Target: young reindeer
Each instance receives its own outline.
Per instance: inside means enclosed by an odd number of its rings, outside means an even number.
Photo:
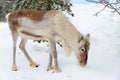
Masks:
[[[13,61],[12,70],[15,71],[17,70],[16,59],[16,45],[18,37],[18,36],[22,38],[21,42],[19,46],[19,47],[25,55],[29,62],[32,67],[38,67],[38,64],[33,61],[28,54],[25,48],[26,43],[28,39],[37,40],[43,39],[48,41],[49,45],[50,54],[49,55],[49,61],[48,65],[47,70],[48,71],[53,69],[54,72],[59,72],[61,71],[59,67],[58,68],[57,55],[56,46],[56,42],[61,42],[66,53],[66,55],[70,55],[71,51],[73,50],[77,58],[79,64],[83,66],[85,66],[87,63],[88,53],[90,42],[89,44],[89,39],[90,35],[88,34],[85,36],[82,35],[73,25],[67,18],[66,16],[59,11],[55,10],[46,11],[28,10],[19,10],[12,13],[10,13],[6,16],[7,18],[8,23],[10,28],[13,40]],[[52,67],[52,61],[54,58],[54,67]]]

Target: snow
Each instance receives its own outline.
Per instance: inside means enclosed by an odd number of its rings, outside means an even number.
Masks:
[[[89,54],[88,63],[86,67],[82,67],[78,64],[75,56],[73,51],[69,57],[65,56],[65,54],[62,48],[57,45],[58,59],[59,66],[63,72],[59,73],[54,73],[53,75],[52,71],[47,72],[46,70],[48,62],[49,55],[48,50],[47,43],[43,43],[39,44],[36,42],[31,41],[33,40],[29,40],[26,46],[26,48],[28,52],[34,61],[41,65],[37,68],[30,67],[28,62],[18,47],[17,50],[17,61],[18,71],[14,72],[15,71],[11,71],[12,59],[12,41],[11,34],[8,27],[7,23],[0,23],[0,45],[1,43],[0,50],[0,80],[120,80],[120,48],[120,21],[120,16],[117,14],[112,14],[109,9],[107,9],[96,16],[93,16],[96,12],[100,10],[104,6],[100,5],[91,4],[89,5],[74,5],[72,8],[73,12],[75,13],[75,17],[69,17],[70,20],[80,32],[84,35],[88,33],[91,33],[90,44],[91,42]],[[20,38],[18,42],[19,44],[20,40]]]

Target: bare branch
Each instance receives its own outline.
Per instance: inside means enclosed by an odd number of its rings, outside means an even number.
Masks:
[[[112,9],[120,15],[120,11],[119,13],[118,9],[116,9],[111,3],[110,5],[111,9]]]
[[[104,8],[94,14],[93,16],[97,16],[98,14],[104,10],[106,10],[104,9],[108,6],[104,6]]]
[[[104,3],[108,3],[108,2],[103,0],[102,2],[102,0],[98,1],[92,0],[86,0],[86,1],[94,3],[101,3],[99,4]]]
[[[97,0],[99,1],[93,0],[86,0],[86,1],[94,3],[96,3],[104,5],[104,8],[99,11],[95,13],[97,14],[95,14],[97,17],[98,14],[104,10],[105,10],[105,8],[108,8],[114,11],[111,12],[115,12],[119,14],[120,16],[120,7],[119,8],[115,8],[117,7],[115,6],[119,4],[120,5],[120,1],[118,2],[119,1],[113,2],[110,3],[108,0]]]

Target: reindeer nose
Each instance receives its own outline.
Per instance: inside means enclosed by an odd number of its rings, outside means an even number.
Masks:
[[[82,67],[86,66],[86,62],[84,61],[80,61],[80,64]]]
[[[80,61],[80,63],[83,63],[83,61]]]

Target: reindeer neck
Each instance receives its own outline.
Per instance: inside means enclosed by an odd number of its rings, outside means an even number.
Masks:
[[[63,38],[69,47],[71,47],[77,43],[78,39],[79,36],[83,36],[81,34],[74,26],[68,19],[65,15],[61,13],[57,13],[54,18],[54,23],[56,24],[55,28],[57,33]]]
[[[66,41],[69,46],[72,47],[78,42],[78,38],[81,36],[82,36],[78,30],[72,25],[71,26],[67,26],[68,29],[67,30],[65,33],[66,36],[64,36],[68,38],[65,38]]]

